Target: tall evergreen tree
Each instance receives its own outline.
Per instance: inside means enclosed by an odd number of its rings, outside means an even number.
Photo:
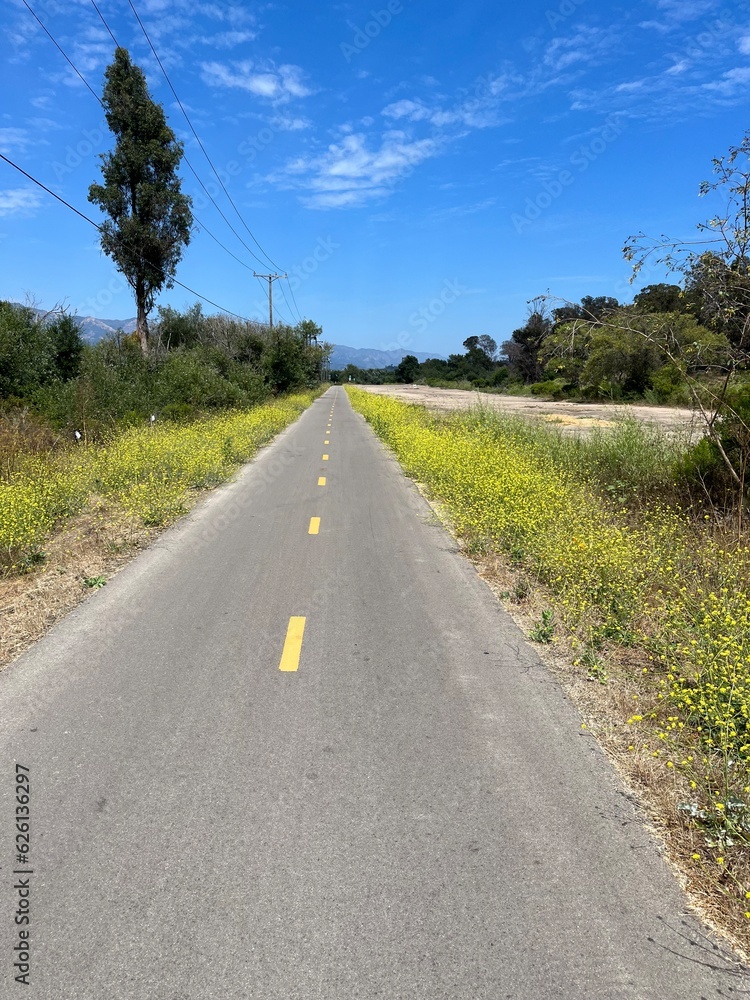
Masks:
[[[163,108],[152,99],[142,70],[132,62],[126,49],[117,47],[113,61],[106,70],[103,102],[108,124],[116,139],[114,151],[101,155],[104,184],[90,185],[88,200],[97,204],[108,217],[101,227],[101,245],[104,253],[111,257],[134,291],[137,311],[137,334],[144,354],[148,353],[149,343],[148,317],[157,294],[165,287],[172,287],[175,269],[189,240],[192,223],[191,199],[183,194],[177,170],[183,154],[183,147],[168,124]]]

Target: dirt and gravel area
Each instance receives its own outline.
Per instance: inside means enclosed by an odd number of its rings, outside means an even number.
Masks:
[[[689,409],[683,408],[628,404],[586,403],[548,401],[526,397],[406,385],[363,385],[358,388],[410,402],[419,403],[437,411],[466,409],[479,403],[506,413],[524,417],[537,418],[560,427],[565,433],[585,433],[589,428],[611,426],[618,418],[626,414],[671,432],[700,434],[700,419]]]

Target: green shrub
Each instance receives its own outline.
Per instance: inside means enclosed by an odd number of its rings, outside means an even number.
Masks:
[[[555,400],[560,400],[566,398],[572,386],[568,381],[562,378],[531,384],[529,388],[532,394],[536,396],[548,396]]]

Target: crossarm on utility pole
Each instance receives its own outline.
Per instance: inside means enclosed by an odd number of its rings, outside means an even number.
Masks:
[[[254,271],[254,277],[264,279],[268,281],[269,318],[269,325],[270,329],[273,329],[273,281],[287,278],[287,274],[259,274]]]

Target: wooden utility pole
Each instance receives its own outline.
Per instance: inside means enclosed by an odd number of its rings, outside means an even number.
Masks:
[[[273,287],[273,281],[287,278],[287,274],[259,274],[254,272],[254,277],[264,279],[268,281],[269,318],[269,327],[273,330],[273,295],[272,291]]]

